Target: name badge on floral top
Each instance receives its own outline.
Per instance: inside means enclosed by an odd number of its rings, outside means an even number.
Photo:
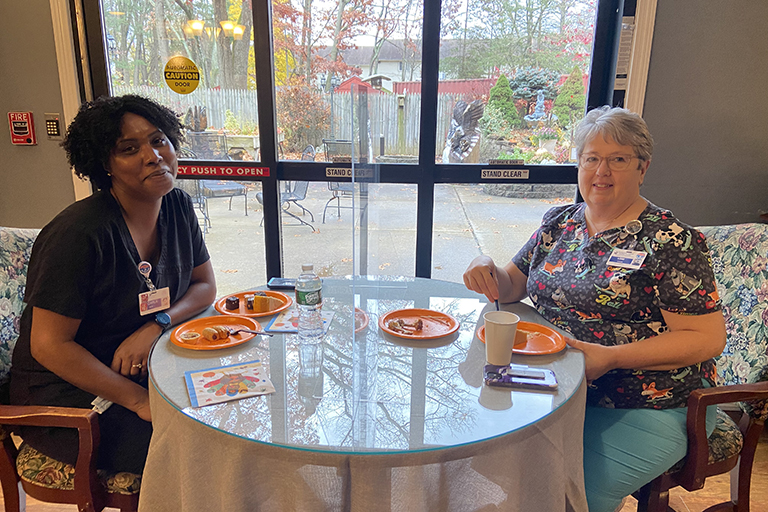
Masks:
[[[607,265],[612,267],[625,268],[635,270],[639,269],[647,255],[646,252],[621,249],[614,249],[607,260]]]

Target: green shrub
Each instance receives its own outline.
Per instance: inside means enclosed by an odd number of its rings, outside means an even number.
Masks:
[[[509,139],[512,135],[510,123],[505,119],[503,112],[494,104],[489,102],[485,109],[483,115],[478,122],[483,138],[496,138]]]
[[[488,107],[493,107],[500,111],[505,121],[512,127],[518,127],[521,121],[516,107],[515,106],[513,94],[506,76],[503,74],[498,77],[496,84],[491,89],[489,94]]]
[[[225,112],[225,117],[224,128],[227,132],[227,133],[239,135],[258,135],[258,127],[256,123],[248,120],[242,120],[235,115],[231,110],[227,109]]]

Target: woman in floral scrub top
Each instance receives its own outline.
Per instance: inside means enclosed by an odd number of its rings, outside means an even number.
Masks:
[[[725,346],[725,328],[704,236],[675,218],[670,211],[657,207],[640,196],[639,190],[651,160],[653,141],[642,118],[624,109],[604,107],[589,112],[576,131],[576,145],[579,158],[579,189],[585,202],[553,208],[545,214],[541,226],[508,265],[499,268],[487,255],[475,258],[463,276],[467,287],[492,299],[510,303],[529,296],[541,315],[573,336],[568,344],[584,352],[588,385],[584,440],[584,466],[587,495],[590,512],[610,512],[621,506],[622,499],[665,471],[687,453],[686,404],[690,391],[714,385],[714,358]],[[710,433],[714,426],[715,408],[710,408],[707,419]]]

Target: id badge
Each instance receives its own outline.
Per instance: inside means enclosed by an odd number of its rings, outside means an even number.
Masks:
[[[170,307],[170,295],[168,286],[163,288],[141,293],[139,295],[139,303],[140,315],[143,316],[167,309]]]
[[[636,270],[640,268],[648,253],[641,251],[636,251],[621,249],[614,249],[607,260],[607,266]]]

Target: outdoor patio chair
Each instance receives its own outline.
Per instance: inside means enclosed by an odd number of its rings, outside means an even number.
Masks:
[[[304,161],[315,161],[316,151],[313,145],[308,145],[303,151],[301,156],[301,160]]]
[[[322,139],[325,155],[325,161],[333,161],[334,157],[351,157],[352,151],[352,141],[350,140]]]
[[[340,209],[354,209],[354,205],[341,205],[341,199],[353,199],[355,194],[355,184],[351,182],[328,182],[328,188],[331,192],[332,196],[326,203],[323,213],[323,223],[325,223],[327,210],[329,207],[333,208],[331,203],[336,200],[337,218],[340,218]],[[359,183],[360,197],[367,197],[368,193],[368,183]],[[367,202],[366,205],[362,208],[367,208]]]
[[[98,414],[91,409],[39,406],[15,406],[7,405],[9,399],[8,388],[12,352],[19,335],[18,329],[26,280],[28,261],[38,230],[0,227],[0,296],[9,299],[8,308],[0,314],[0,322],[3,326],[3,335],[0,339],[0,388],[3,394],[0,409],[0,438],[2,442],[2,455],[0,459],[0,483],[2,487],[4,505],[7,512],[18,512],[23,509],[27,495],[44,502],[77,504],[79,511],[94,512],[102,510],[104,506],[117,508],[124,512],[137,510],[141,475],[129,473],[110,474],[96,469],[99,445],[99,431]],[[53,459],[22,442],[17,446],[18,437],[11,435],[19,425],[71,428],[78,429],[79,449],[77,463],[73,466]]]
[[[232,206],[232,198],[240,195],[244,195],[244,212],[246,216],[248,215],[247,200],[248,189],[244,184],[236,181],[212,180],[186,180],[187,181],[194,181],[194,184],[187,184],[178,186],[191,195],[194,204],[202,211],[204,218],[204,232],[206,233],[211,224],[207,202],[209,198],[229,197],[229,209],[231,212]],[[179,158],[192,159],[197,159],[201,158],[195,151],[189,148],[182,147],[178,153]],[[225,153],[226,159],[231,159],[230,155]],[[184,179],[179,182],[184,183]],[[187,137],[191,135],[188,132]]]
[[[244,210],[245,216],[248,216],[247,200],[248,190],[244,184],[235,181],[215,180],[201,180],[202,193],[206,201],[206,215],[208,211],[207,199],[212,198],[229,197],[229,209],[231,212],[232,206],[232,199],[236,196],[244,195]]]
[[[204,234],[207,234],[208,228],[212,225],[208,213],[206,199],[202,191],[201,180],[193,179],[177,179],[176,186],[189,194],[192,200],[193,206],[201,212],[203,217],[202,228]]]
[[[302,210],[302,217],[306,213],[310,214],[311,221],[314,222],[314,218],[313,213],[298,202],[306,199],[309,183],[306,181],[290,181],[288,182],[283,182],[283,189],[280,194],[280,200],[281,212],[297,220],[300,225],[305,225],[309,227],[314,231],[315,229],[313,225],[307,222],[289,210],[292,203]],[[256,193],[256,199],[263,208],[263,194],[261,191]],[[260,224],[263,224],[263,216]]]
[[[768,271],[760,260],[768,251],[768,226],[762,223],[698,228],[707,238],[726,323],[727,343],[724,352],[716,359],[718,387],[696,390],[689,396],[687,417],[688,447],[687,457],[634,494],[638,501],[638,512],[669,512],[669,490],[677,486],[693,491],[701,489],[707,477],[731,472],[729,500],[707,508],[705,512],[723,511],[746,512],[750,511],[750,489],[752,468],[756,447],[768,413],[768,362],[766,356],[768,341],[765,320],[768,316],[768,303],[758,297],[765,292],[768,281]],[[722,404],[718,411],[717,425],[708,439],[705,430],[706,406]],[[723,412],[735,404],[739,404],[734,412]],[[737,416],[738,424],[730,416]]]
[[[199,159],[208,160],[229,160],[228,152],[227,139],[225,133],[211,132],[200,132],[186,131],[185,138],[190,150],[194,152]]]

